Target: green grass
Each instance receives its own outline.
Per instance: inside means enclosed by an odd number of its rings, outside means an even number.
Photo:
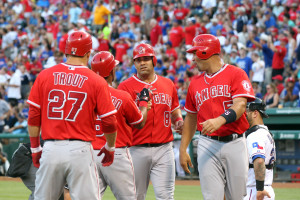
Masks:
[[[30,195],[30,191],[26,188],[22,182],[10,181],[0,181],[0,200],[27,200],[29,195]],[[202,189],[198,186],[177,185],[175,188],[175,200],[202,200],[201,190]],[[300,200],[300,188],[275,188],[276,200]],[[152,185],[150,185],[148,191],[147,195],[146,200],[155,200],[154,193]],[[115,199],[109,188],[104,195],[103,200],[113,200]]]

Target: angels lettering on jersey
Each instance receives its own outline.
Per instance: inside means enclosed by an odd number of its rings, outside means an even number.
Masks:
[[[168,94],[163,93],[151,92],[152,94],[152,103],[159,104],[166,104],[171,110],[172,102],[172,97]],[[136,102],[138,106],[139,104],[139,94],[140,93],[136,92],[136,97],[135,102]]]
[[[201,106],[205,101],[210,99],[213,98],[222,96],[227,97],[231,97],[230,91],[231,89],[231,87],[227,85],[216,85],[218,86],[213,86],[209,88],[204,88],[203,90],[199,91],[197,91],[195,96],[196,102],[197,111],[199,111]]]

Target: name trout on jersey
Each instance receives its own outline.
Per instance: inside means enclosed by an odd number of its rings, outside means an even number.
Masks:
[[[231,87],[227,85],[216,85],[218,86],[213,86],[209,88],[205,88],[200,91],[201,92],[197,91],[195,96],[197,111],[199,111],[202,104],[206,101],[212,98],[223,96],[226,97],[231,97],[231,95],[230,93]]]
[[[72,86],[82,88],[84,82],[89,78],[85,76],[80,74],[67,73],[63,72],[55,72],[53,73],[54,79],[54,85],[61,85]]]

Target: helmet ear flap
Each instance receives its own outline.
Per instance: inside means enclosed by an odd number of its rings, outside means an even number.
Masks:
[[[154,68],[156,66],[157,62],[157,60],[156,56],[153,56],[152,59]]]

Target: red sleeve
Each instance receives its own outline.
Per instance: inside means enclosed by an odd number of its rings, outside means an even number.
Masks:
[[[124,113],[126,117],[125,117],[129,124],[134,125],[134,124],[138,124],[143,121],[143,116],[141,112],[134,101],[132,99],[130,95],[128,93],[128,97],[125,105],[124,106]]]
[[[28,125],[33,126],[41,126],[41,114],[40,109],[32,105],[29,105],[28,121]]]
[[[116,115],[114,114],[103,118],[101,118],[102,132],[105,133],[113,133],[117,131],[117,122]]]
[[[188,92],[187,93],[185,106],[184,108],[187,112],[195,114],[196,112],[197,114],[197,110],[195,105],[196,105],[194,101],[195,98],[193,96],[193,89],[192,85],[193,86],[192,82],[191,82],[188,88]]]
[[[117,112],[112,102],[111,97],[111,96],[108,85],[103,78],[99,77],[101,78],[104,85],[101,85],[97,91],[97,102],[100,102],[98,103],[97,104],[97,108],[96,112],[99,116],[101,119],[114,114]]]
[[[255,100],[255,98],[253,90],[251,84],[247,75],[245,71],[239,68],[238,69],[234,74],[236,75],[232,76],[233,79],[234,77],[234,81],[232,81],[231,88],[231,92],[232,98],[245,97],[251,99],[250,101]]]

